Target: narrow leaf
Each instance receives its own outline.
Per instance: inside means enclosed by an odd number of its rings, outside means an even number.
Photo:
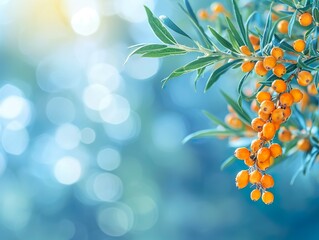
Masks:
[[[202,138],[209,137],[214,137],[223,136],[227,137],[232,136],[238,136],[238,133],[234,131],[227,130],[211,129],[206,129],[208,130],[204,130],[198,131],[196,132],[191,134],[184,138],[182,142],[185,144],[187,142],[192,139]]]
[[[223,37],[218,33],[211,27],[210,26],[208,27],[211,33],[213,34],[220,44],[222,44],[225,48],[230,50],[235,51],[235,50],[230,42]]]
[[[168,27],[172,30],[179,34],[184,36],[190,39],[192,38],[187,34],[172,21],[169,17],[163,15],[159,17],[162,22]]]
[[[221,165],[220,169],[223,170],[227,167],[231,165],[236,161],[236,157],[232,156],[231,156],[225,160]]]

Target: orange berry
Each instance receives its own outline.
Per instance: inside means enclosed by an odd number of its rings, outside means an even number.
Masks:
[[[249,178],[250,183],[254,184],[259,183],[262,177],[262,174],[259,172],[261,171],[255,170],[254,171],[250,173]]]
[[[280,128],[280,126],[281,122],[274,122],[273,120],[274,127],[275,125],[275,129],[277,132]]]
[[[262,132],[264,139],[269,140],[273,139],[273,137],[274,137],[276,133],[276,129],[274,124],[270,122],[264,124]]]
[[[236,179],[236,186],[240,189],[241,189],[247,186],[249,182],[249,174],[248,170],[244,170],[240,171],[237,175],[235,181]]]
[[[265,147],[263,147],[259,149],[257,153],[257,158],[258,162],[264,162],[268,160],[271,155],[271,153],[269,149]]]
[[[306,46],[306,45],[305,41],[301,39],[298,39],[293,42],[293,47],[295,51],[299,52],[303,52]]]
[[[289,93],[283,93],[282,95],[281,93],[279,100],[281,105],[285,107],[289,106],[287,107],[289,107],[294,103],[294,99],[292,95]]]
[[[263,61],[263,65],[266,70],[270,70],[274,68],[275,67],[277,62],[275,57],[271,56],[266,56]]]
[[[281,142],[288,142],[292,139],[292,135],[290,131],[284,127],[282,127],[279,132],[278,137]]]
[[[282,155],[282,148],[278,143],[275,143],[271,144],[269,148],[271,153],[271,156],[275,158],[276,158]]]
[[[251,102],[251,106],[250,107],[252,111],[257,112],[258,112],[259,108],[259,107],[256,100],[254,100]]]
[[[250,157],[250,152],[247,148],[241,147],[243,148],[238,148],[236,149],[234,154],[236,158],[241,159],[239,160],[244,160]]]
[[[262,201],[266,204],[268,205],[273,203],[274,199],[274,195],[270,192],[269,191],[265,191],[262,195]]]
[[[270,167],[270,160],[271,156],[269,159],[263,162],[257,161],[257,166],[260,170],[264,171],[268,168]]]
[[[269,166],[272,166],[273,165],[275,161],[274,157],[271,156],[269,159]]]
[[[252,191],[250,195],[251,200],[256,201],[258,201],[260,199],[261,195],[261,193],[259,189],[256,189],[252,190]]]
[[[311,144],[309,140],[310,139],[305,138],[304,139],[300,139],[297,143],[297,148],[301,151],[307,152],[308,151],[311,149]]]
[[[277,28],[277,29],[280,33],[284,34],[287,34],[288,33],[288,29],[289,23],[287,20],[282,20],[278,23]]]
[[[210,7],[212,12],[215,13],[221,13],[225,11],[224,5],[218,2],[216,2],[210,5],[212,6]]]
[[[273,102],[269,100],[266,100],[262,102],[260,106],[260,110],[265,113],[267,114],[271,114],[274,109],[275,109],[275,105],[274,102]]]
[[[243,123],[242,122],[235,114],[231,113],[227,115],[226,114],[225,121],[230,127],[231,127],[235,129],[239,129],[243,127]]]
[[[247,56],[251,56],[252,54],[249,48],[247,47],[249,46],[241,46],[240,49],[241,53]]]
[[[257,61],[257,63],[255,65],[255,71],[257,75],[261,76],[265,76],[267,73],[268,72],[267,69],[264,68],[263,61]]]
[[[285,118],[284,114],[284,110],[279,108],[278,108],[274,110],[271,115],[272,121],[277,123],[281,123]]]
[[[276,65],[273,69],[273,74],[277,76],[278,77],[282,77],[286,72],[286,68],[282,63],[281,65],[280,63]]]
[[[203,9],[200,9],[198,12],[198,17],[203,20],[207,20],[209,18],[209,14],[207,10]]]
[[[292,112],[291,113],[291,108],[290,107],[286,107],[284,110],[284,117],[286,121],[289,117],[290,117]]]
[[[250,157],[246,159],[245,158],[244,163],[249,167],[250,167],[254,165],[255,163],[255,161],[251,158]]]
[[[259,45],[260,44],[260,40],[259,37],[258,37],[254,35],[250,34],[249,37],[249,39],[252,45]]]
[[[270,115],[270,114],[265,113],[260,109],[259,108],[258,114],[259,118],[260,118],[265,121],[267,121],[269,119]]]
[[[318,91],[316,85],[313,83],[307,86],[307,92],[311,95],[313,96],[318,94]]]
[[[263,126],[265,123],[265,121],[260,118],[254,118],[251,123],[251,125],[252,129],[258,132],[262,131],[263,127]]]
[[[280,79],[278,79],[274,81],[273,80],[272,87],[277,93],[281,93],[285,92],[287,88],[287,84],[285,83],[286,82]]]
[[[301,26],[307,26],[311,25],[312,21],[313,21],[312,16],[310,13],[306,12],[302,14],[301,14],[299,18],[299,22]]]
[[[293,97],[294,98],[294,102],[296,103],[302,100],[303,96],[303,94],[299,89],[295,88],[291,90],[290,93]]]
[[[256,96],[256,100],[260,103],[261,103],[266,100],[271,100],[271,94],[269,92],[265,92],[259,91],[261,92],[258,92]]]
[[[255,65],[256,64],[252,61],[246,61],[242,63],[241,68],[242,72],[249,72],[253,70]]]
[[[256,139],[252,141],[250,147],[252,152],[257,152],[263,145],[263,141],[259,139]]]
[[[297,80],[298,84],[302,86],[306,86],[310,84],[312,82],[313,78],[312,74],[310,72],[306,71],[300,71],[298,74]]]
[[[268,188],[272,188],[274,185],[274,180],[272,176],[267,174],[264,174],[261,179],[261,181],[262,187],[267,189]]]
[[[253,45],[254,50],[257,51],[260,49],[260,45]]]
[[[280,48],[278,47],[274,47],[273,49],[272,47],[271,54],[271,55],[277,59],[278,60],[282,59],[284,55],[284,51]]]

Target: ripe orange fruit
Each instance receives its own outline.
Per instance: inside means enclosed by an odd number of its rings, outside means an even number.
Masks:
[[[301,26],[307,26],[311,25],[312,21],[313,21],[312,16],[310,13],[306,12],[302,14],[301,14],[299,18],[299,22]]]
[[[287,88],[287,84],[285,83],[286,82],[280,79],[278,79],[274,81],[273,80],[272,87],[277,93],[281,93],[285,92]]]
[[[306,86],[310,84],[312,82],[313,78],[312,74],[310,72],[306,71],[300,71],[298,74],[297,80],[298,84],[302,86]]]
[[[241,147],[243,148],[237,148],[234,153],[235,157],[241,160],[244,160],[250,157],[250,152],[247,148]]]
[[[269,166],[272,166],[273,165],[275,161],[274,157],[271,156],[269,159]]]
[[[271,156],[275,158],[276,158],[282,155],[282,148],[278,143],[275,143],[271,144],[269,148],[271,153]]]
[[[263,141],[259,139],[256,139],[252,141],[250,147],[251,151],[253,152],[257,152],[263,145]]]
[[[274,102],[273,102],[269,100],[266,100],[262,102],[260,106],[260,110],[265,113],[267,114],[271,114],[274,109],[275,109],[275,105]]]
[[[241,68],[242,72],[246,72],[244,73],[252,71],[254,69],[255,63],[252,61],[246,61],[242,63]]]
[[[263,162],[257,161],[257,166],[260,170],[264,171],[268,168],[270,167],[270,160],[271,156],[269,159]]]
[[[292,134],[289,130],[284,127],[282,127],[279,131],[278,137],[281,142],[287,142],[291,140],[292,138]]]
[[[278,77],[282,77],[286,72],[286,67],[282,64],[280,63],[276,65],[273,69],[273,74],[277,76]]]
[[[261,183],[264,189],[265,188],[272,188],[274,185],[274,180],[272,176],[268,174],[264,174],[261,179]]]
[[[264,162],[268,160],[271,155],[271,153],[269,149],[265,147],[263,147],[259,149],[257,153],[257,158],[258,162]]]
[[[291,89],[290,93],[293,97],[294,98],[294,102],[296,103],[302,100],[303,97],[303,93],[298,89],[296,88],[292,88],[294,89]]]
[[[227,114],[225,118],[225,122],[231,127],[235,129],[239,129],[243,127],[243,123],[242,122],[235,114],[231,113],[229,114]]]
[[[283,121],[285,118],[284,114],[284,110],[279,108],[278,108],[274,110],[271,115],[272,121],[272,122],[279,123],[283,122]]]
[[[244,170],[240,171],[237,175],[235,181],[236,179],[236,186],[240,189],[241,189],[247,186],[249,182],[249,174],[248,170]]]
[[[251,123],[251,125],[252,129],[258,132],[262,131],[263,127],[263,126],[265,123],[265,121],[260,118],[254,118]]]
[[[241,46],[240,49],[241,53],[247,56],[251,56],[252,54],[249,48],[247,47],[249,46]]]
[[[280,95],[280,99],[279,99],[281,106],[286,107],[288,106],[289,107],[294,103],[294,99],[292,95],[289,93],[284,93]]]
[[[274,47],[273,49],[272,47],[271,54],[271,55],[277,59],[278,60],[282,59],[284,55],[284,51],[280,48],[278,47]]]
[[[286,121],[289,117],[290,117],[292,112],[290,107],[286,107],[284,110],[284,117]]]
[[[256,201],[258,201],[260,199],[261,195],[261,193],[259,189],[256,189],[252,190],[252,191],[250,195],[251,200]]]
[[[218,3],[220,2],[216,2],[210,5],[212,6],[210,7],[212,12],[215,13],[221,13],[225,11],[225,9],[223,5],[224,4]]]
[[[267,204],[272,204],[274,200],[274,195],[270,192],[269,191],[265,191],[262,195],[262,200],[265,204],[269,205]]]
[[[263,61],[263,65],[266,70],[270,70],[274,68],[275,67],[277,62],[275,57],[271,56],[266,56]]]
[[[198,17],[203,20],[207,20],[209,18],[209,14],[207,10],[203,9],[200,9],[198,12]]]
[[[259,108],[258,113],[259,118],[260,118],[265,121],[267,121],[269,119],[270,115],[270,114],[265,113],[260,109]]]
[[[268,71],[266,71],[268,70],[264,68],[263,61],[257,61],[257,63],[255,65],[255,71],[257,75],[262,76],[262,77],[266,75]]]
[[[305,138],[304,139],[300,139],[297,143],[297,148],[301,151],[307,152],[308,151],[311,149],[311,144],[309,140],[310,139]]]
[[[313,83],[311,83],[311,84],[307,86],[307,92],[311,95],[313,96],[318,94],[318,91],[316,85]]]
[[[293,47],[295,51],[299,52],[303,52],[305,49],[306,45],[305,41],[301,39],[298,39],[293,42]]]
[[[273,139],[273,137],[274,137],[276,133],[276,129],[274,124],[270,122],[266,122],[268,123],[265,123],[262,130],[262,134],[264,138],[264,139],[269,140]]]
[[[259,45],[260,44],[260,40],[259,37],[258,37],[254,35],[250,34],[249,37],[249,39],[252,45]]]
[[[277,29],[280,33],[284,34],[287,34],[288,33],[288,29],[289,23],[287,20],[282,20],[278,23],[277,28]]]
[[[256,96],[256,100],[260,103],[261,103],[266,100],[271,100],[271,94],[269,92],[265,92],[259,91],[261,92],[258,92]]]
[[[250,157],[246,159],[245,158],[244,163],[249,167],[250,167],[254,165],[255,163],[255,161],[251,158]]]
[[[262,177],[262,174],[259,172],[261,171],[255,170],[254,171],[250,173],[249,178],[250,183],[254,184],[259,183]]]

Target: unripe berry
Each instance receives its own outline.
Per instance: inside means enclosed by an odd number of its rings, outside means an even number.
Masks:
[[[278,79],[276,80],[272,83],[272,87],[277,93],[281,93],[285,92],[287,88],[287,84],[285,83],[286,82],[280,79]]]
[[[276,76],[281,78],[286,72],[286,67],[282,64],[277,64],[273,69],[273,74],[276,75]]]
[[[265,191],[262,195],[262,200],[265,204],[269,205],[267,204],[272,204],[274,200],[274,195],[270,192],[269,191]]]
[[[272,101],[268,100],[266,100],[262,102],[260,106],[260,110],[265,113],[267,114],[271,114],[274,109],[275,109],[275,105]]]
[[[263,126],[265,123],[265,121],[260,118],[254,118],[251,123],[251,125],[252,129],[258,132],[262,131],[263,127]]]
[[[299,52],[303,52],[305,49],[306,45],[305,41],[301,39],[298,39],[293,42],[293,47],[295,51]]]
[[[274,143],[270,145],[269,149],[271,153],[271,156],[275,158],[276,158],[282,155],[282,148],[278,143]]]
[[[247,56],[251,56],[252,54],[249,48],[247,47],[249,46],[241,46],[240,49],[241,53]]]
[[[258,92],[256,96],[256,100],[260,103],[261,103],[266,100],[271,100],[271,94],[269,92],[265,92],[259,91],[261,92]]]
[[[258,201],[260,199],[261,195],[261,193],[259,189],[256,189],[252,190],[252,191],[250,195],[251,200],[256,201]]]
[[[311,25],[312,21],[313,21],[312,16],[310,13],[306,12],[302,14],[301,14],[299,18],[299,22],[301,26],[307,26]]]
[[[286,107],[288,106],[289,107],[294,103],[294,99],[292,95],[289,93],[284,93],[282,94],[281,94],[279,99],[281,106]]]
[[[279,132],[278,137],[281,142],[288,142],[292,139],[292,135],[290,131],[284,127],[282,127]]]
[[[274,110],[271,115],[272,121],[273,122],[279,123],[283,122],[285,118],[284,114],[284,110],[279,108],[278,108]]]
[[[250,148],[252,152],[256,152],[262,147],[263,143],[263,141],[259,139],[256,139],[252,141],[250,147]]]
[[[264,174],[261,179],[261,183],[263,188],[267,189],[268,188],[272,188],[274,185],[274,180],[272,176],[267,174]]]
[[[308,151],[311,149],[311,144],[309,140],[310,139],[305,138],[304,139],[300,139],[297,143],[297,148],[301,151],[307,152]]]
[[[253,184],[259,183],[262,177],[262,174],[259,172],[261,171],[255,170],[254,171],[250,173],[249,178],[250,183]]]
[[[277,62],[275,57],[271,56],[266,56],[263,61],[263,65],[266,70],[270,70],[274,68],[275,67]]]
[[[288,29],[289,23],[287,20],[282,20],[278,23],[277,28],[277,29],[280,33],[284,34],[287,34],[288,33]]]
[[[246,148],[245,148],[241,147],[243,148],[238,148],[236,149],[234,154],[236,158],[241,159],[239,160],[244,160],[250,157],[250,151]]]
[[[247,186],[249,182],[249,174],[248,170],[243,170],[239,172],[236,177],[236,186],[240,189],[241,189]]]
[[[264,162],[268,160],[271,155],[270,150],[268,148],[264,147],[263,147],[262,148],[258,150],[257,154],[257,158],[258,162]]]
[[[282,59],[284,55],[284,51],[280,48],[278,47],[274,47],[273,49],[272,47],[271,54],[271,55],[277,59],[278,60]]]
[[[301,101],[303,97],[303,94],[299,89],[295,88],[291,90],[290,93],[293,97],[294,98],[294,102],[296,103]]]
[[[241,66],[241,70],[246,73],[247,72],[249,72],[253,70],[255,65],[256,64],[252,61],[246,61],[244,62],[243,62]]]
[[[276,129],[273,123],[269,122],[265,124],[264,124],[262,132],[264,139],[269,140],[273,139],[273,137],[274,137],[276,133]]]
[[[298,84],[302,86],[306,86],[310,84],[312,82],[313,78],[312,74],[310,72],[306,71],[300,71],[298,74],[297,80]]]
[[[262,77],[266,75],[268,71],[264,68],[263,61],[257,61],[257,63],[255,65],[255,71],[257,75],[262,76]]]

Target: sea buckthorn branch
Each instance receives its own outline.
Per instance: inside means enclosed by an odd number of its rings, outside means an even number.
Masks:
[[[261,5],[267,6],[267,1],[260,2],[252,1],[246,5],[244,11],[251,13],[245,24],[236,0],[232,0],[233,15],[220,3],[213,3],[209,11],[201,8],[198,12],[199,19],[210,23],[206,32],[201,25],[188,0],[184,0],[184,6],[181,7],[199,34],[198,38],[191,37],[166,16],[157,17],[145,6],[149,23],[153,31],[162,43],[158,44],[143,44],[136,46],[131,55],[138,54],[144,57],[162,57],[182,55],[190,53],[197,53],[197,58],[172,72],[169,76],[162,81],[163,87],[170,79],[192,72],[196,72],[195,84],[208,68],[213,65],[215,69],[209,76],[205,87],[205,91],[214,85],[220,78],[224,74],[230,70],[240,68],[244,74],[238,84],[237,90],[239,97],[235,100],[223,91],[222,94],[229,106],[229,111],[224,122],[206,111],[205,115],[217,128],[202,130],[191,134],[184,139],[184,143],[194,138],[207,137],[229,138],[230,145],[236,145],[238,139],[250,141],[250,146],[238,147],[233,155],[222,164],[222,168],[228,166],[238,159],[243,160],[246,168],[238,173],[236,177],[236,184],[238,188],[244,188],[250,183],[254,188],[251,192],[251,198],[254,202],[261,198],[264,203],[269,204],[273,202],[275,196],[268,190],[274,186],[274,180],[268,172],[268,168],[303,152],[305,160],[293,179],[301,172],[306,173],[312,166],[319,153],[318,107],[318,99],[312,96],[318,96],[319,78],[319,48],[318,44],[319,30],[319,0],[292,1],[286,0],[273,1],[269,8],[267,19],[260,21],[262,14],[256,18]],[[191,40],[193,46],[188,46],[175,39],[168,29]],[[255,93],[251,86],[251,82],[256,82]],[[250,103],[250,110],[245,109]],[[222,24],[221,17],[226,20]]]

